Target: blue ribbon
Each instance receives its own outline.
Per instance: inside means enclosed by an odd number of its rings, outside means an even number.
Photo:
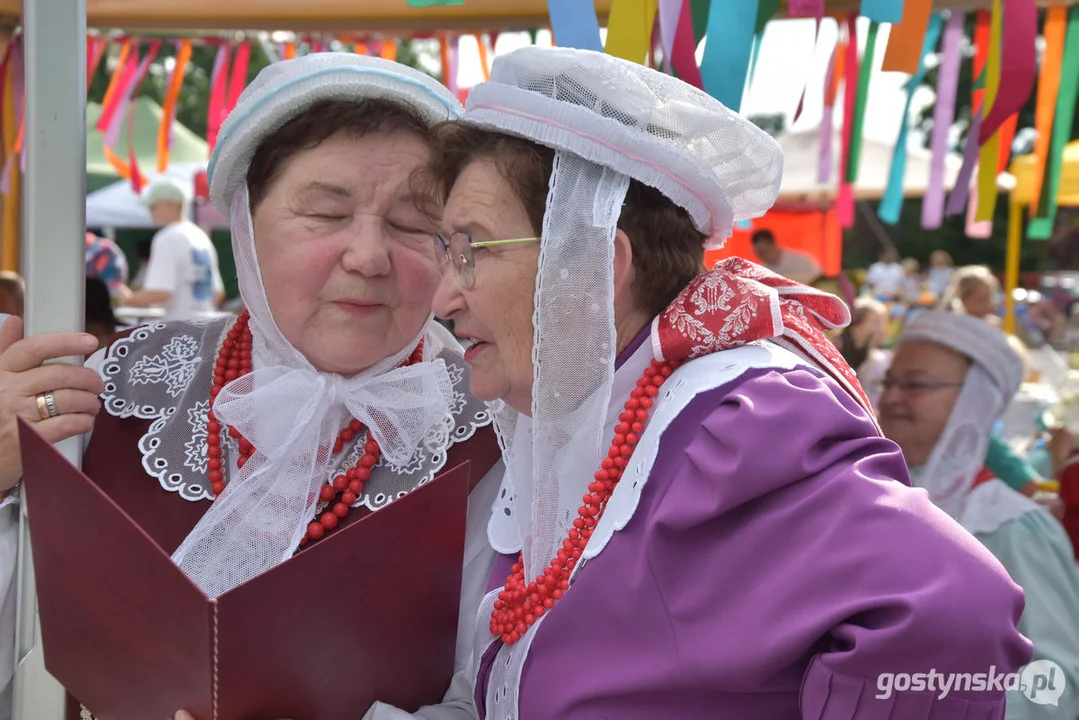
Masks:
[[[605,51],[600,39],[599,23],[592,0],[547,0],[552,31],[557,46],[591,50],[599,52]]]
[[[759,0],[713,0],[708,17],[705,49],[700,68],[705,90],[731,110],[739,113],[752,55]]]
[[[899,133],[893,152],[893,158],[887,188],[878,208],[878,215],[882,221],[888,224],[897,224],[904,199],[903,185],[908,151],[907,142],[910,120],[909,116],[914,92],[921,83],[926,71],[925,58],[936,46],[943,27],[943,19],[941,13],[933,13],[930,18],[917,71],[908,84],[908,91]]]
[[[887,23],[898,24],[902,19],[904,4],[904,0],[862,0],[861,5],[861,15],[879,23]]]

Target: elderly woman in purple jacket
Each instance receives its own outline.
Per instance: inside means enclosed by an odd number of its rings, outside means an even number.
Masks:
[[[850,321],[839,300],[735,258],[703,273],[703,250],[727,238],[735,222],[762,215],[775,200],[782,171],[782,152],[771,138],[705,94],[661,73],[605,55],[576,50],[527,48],[496,59],[490,81],[473,89],[464,121],[445,126],[433,165],[417,180],[442,215],[443,276],[433,305],[465,341],[473,393],[492,403],[508,469],[487,530],[491,544],[504,555],[477,618],[477,710],[480,718],[657,720],[1001,718],[1006,698],[998,677],[1018,670],[1031,657],[1031,644],[1016,631],[1024,596],[989,552],[910,484],[901,452],[880,434],[855,375],[823,334]]]

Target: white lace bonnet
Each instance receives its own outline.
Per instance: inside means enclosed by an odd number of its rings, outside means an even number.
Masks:
[[[532,417],[520,415],[500,402],[492,407],[508,464],[504,489],[511,501],[492,514],[489,536],[499,551],[523,550],[527,579],[535,578],[562,545],[592,473],[598,467],[610,436],[605,427],[613,379],[616,348],[613,282],[614,235],[630,178],[651,186],[688,211],[698,229],[709,236],[708,247],[721,247],[736,222],[765,214],[777,197],[783,166],[782,148],[763,131],[703,92],[675,78],[625,60],[592,51],[529,47],[495,58],[490,79],[471,90],[463,121],[485,129],[518,136],[556,150],[543,225],[534,314]]]
[[[385,99],[409,103],[433,124],[461,116],[461,107],[457,98],[433,78],[415,69],[384,59],[349,53],[315,53],[294,59],[274,63],[263,70],[240,96],[237,105],[222,125],[207,171],[212,201],[221,212],[228,215],[235,192],[245,183],[247,171],[254,153],[262,141],[310,105],[322,100]]]
[[[244,92],[222,127],[208,169],[212,201],[224,213],[229,213],[240,291],[251,320],[254,372],[225,385],[212,406],[219,419],[240,431],[258,450],[242,468],[230,472],[230,482],[174,554],[173,559],[209,597],[216,597],[290,557],[313,517],[319,487],[334,467],[328,449],[349,415],[362,420],[381,447],[383,458],[395,468],[406,464],[430,429],[450,416],[453,387],[444,360],[436,359],[400,368],[427,330],[421,328],[412,342],[351,379],[317,370],[281,333],[270,311],[258,263],[245,174],[260,142],[312,104],[327,99],[354,100],[383,98],[412,105],[432,124],[459,116],[461,107],[455,97],[435,80],[414,69],[382,59],[344,53],[320,53],[267,66]]]
[[[1009,343],[1005,333],[982,319],[961,313],[928,311],[920,314],[904,327],[896,343],[898,347],[910,342],[923,341],[941,345],[967,358],[972,362],[948,421],[927,462],[917,474],[918,484],[929,492],[932,501],[956,519],[960,516],[968,491],[985,461],[992,428],[1020,387],[1024,372],[1022,360]]]

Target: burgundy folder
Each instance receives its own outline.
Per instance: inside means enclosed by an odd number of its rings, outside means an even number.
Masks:
[[[20,439],[46,669],[101,720],[161,720],[184,708],[200,720],[356,720],[378,699],[410,711],[442,699],[453,671],[469,481],[468,462],[460,464],[383,509],[333,533],[275,568],[210,602],[158,545],[91,481],[21,420]]]

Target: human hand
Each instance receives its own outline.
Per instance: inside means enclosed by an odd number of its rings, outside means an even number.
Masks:
[[[52,443],[90,431],[101,404],[98,396],[103,390],[103,383],[96,372],[85,367],[66,364],[44,364],[47,360],[89,354],[98,347],[97,339],[85,333],[60,333],[41,335],[23,339],[23,321],[16,317],[8,317],[0,327],[0,493],[5,493],[15,485],[22,475],[22,470],[16,418],[21,417],[30,422],[45,439]],[[39,403],[39,397],[50,394],[56,414],[51,417],[43,398]]]

